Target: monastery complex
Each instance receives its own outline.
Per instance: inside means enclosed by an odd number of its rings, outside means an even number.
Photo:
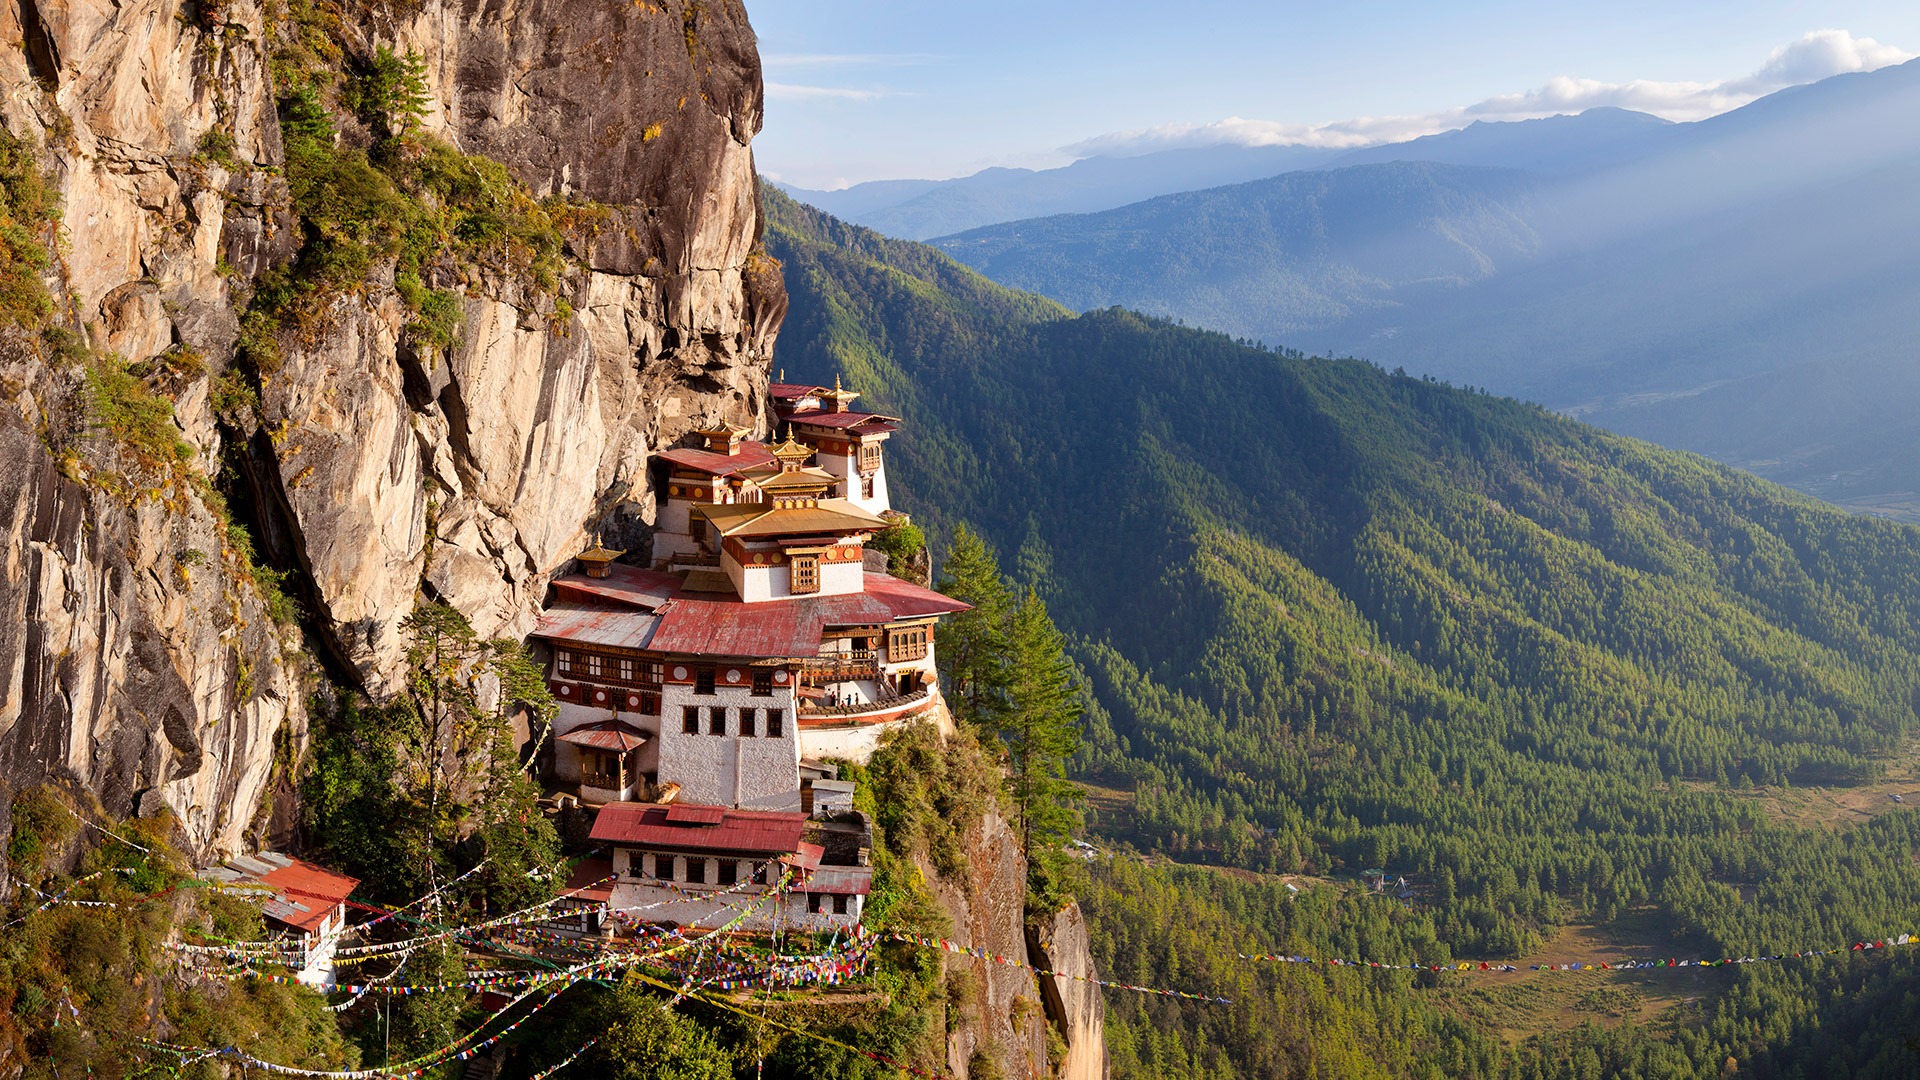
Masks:
[[[865,763],[888,729],[925,717],[947,723],[934,665],[934,626],[967,605],[887,573],[887,556],[864,546],[871,536],[906,518],[890,507],[883,448],[899,419],[852,408],[857,393],[781,382],[770,387],[781,437],[763,443],[732,426],[697,432],[702,444],[657,454],[659,506],[650,567],[618,562],[627,553],[596,545],[578,555],[574,570],[557,578],[534,639],[547,652],[550,687],[560,704],[547,768],[550,784],[596,813],[590,837],[609,852],[578,875],[612,881],[593,889],[616,909],[668,908],[675,923],[703,922],[790,875],[793,888],[784,902],[748,922],[828,929],[856,924],[871,882],[869,822],[853,808],[853,786],[837,779],[836,759]],[[580,932],[601,933],[582,906]]]

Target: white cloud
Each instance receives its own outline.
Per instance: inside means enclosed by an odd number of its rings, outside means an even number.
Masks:
[[[819,86],[766,81],[764,87],[767,98],[775,100],[841,100],[863,102],[895,96],[890,90]]]
[[[1062,148],[1073,156],[1141,154],[1158,150],[1225,144],[1253,146],[1294,145],[1346,148],[1394,142],[1459,128],[1478,120],[1499,121],[1522,120],[1611,106],[1641,111],[1677,121],[1697,120],[1736,108],[1777,90],[1849,72],[1868,71],[1913,59],[1914,53],[1839,29],[1818,30],[1774,51],[1756,72],[1741,78],[1717,82],[1673,82],[1644,80],[1616,83],[1562,76],[1526,92],[1493,97],[1467,106],[1414,115],[1357,118],[1316,124],[1291,123],[1235,117],[1206,123],[1174,124],[1102,135]]]

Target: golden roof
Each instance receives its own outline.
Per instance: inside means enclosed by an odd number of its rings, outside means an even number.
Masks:
[[[768,503],[741,503],[725,505],[700,504],[693,507],[693,512],[708,519],[723,536],[744,538],[828,533],[843,534],[874,531],[886,527],[887,521],[842,499],[823,499],[813,506],[792,508],[777,508]]]
[[[794,440],[790,427],[784,441],[769,447],[769,451],[786,467],[797,468],[815,453],[814,448]]]

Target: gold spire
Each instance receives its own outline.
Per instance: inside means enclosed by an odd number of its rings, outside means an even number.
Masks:
[[[774,457],[782,463],[783,468],[789,471],[798,469],[815,452],[813,448],[795,441],[790,427],[783,441],[769,448]]]
[[[596,528],[593,534],[593,546],[587,550],[580,553],[577,558],[587,576],[595,578],[605,578],[609,576],[612,562],[626,553],[622,550],[609,550],[602,545],[600,529]]]

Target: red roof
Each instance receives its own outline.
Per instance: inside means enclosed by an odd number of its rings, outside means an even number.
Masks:
[[[824,847],[818,844],[802,842],[791,855],[780,860],[798,869],[810,871],[818,869],[824,854]]]
[[[827,392],[827,388],[813,385],[774,382],[769,385],[769,396],[776,400],[788,400],[819,395]]]
[[[812,604],[792,601],[768,601],[749,604],[743,601],[678,599],[662,612],[662,622],[650,647],[665,652],[697,656],[726,656],[756,658],[790,658],[816,655],[820,647],[824,625]]]
[[[596,902],[606,902],[611,899],[612,881],[612,869],[611,860],[601,857],[590,857],[581,860],[573,869],[564,888],[561,892],[561,897]]]
[[[863,578],[866,593],[886,605],[894,619],[901,619],[971,610],[972,605],[883,573],[867,572]]]
[[[657,608],[679,592],[683,579],[681,575],[651,570],[617,563],[609,566],[609,577],[596,579],[581,573],[571,573],[555,579],[554,584],[560,600],[603,604],[607,601],[648,609]]]
[[[561,601],[544,610],[532,636],[571,641],[587,644],[637,649],[646,649],[661,619],[653,613],[623,608],[614,608]]]
[[[775,460],[764,444],[754,441],[743,441],[737,453],[733,455],[695,448],[684,448],[662,451],[656,456],[675,465],[710,475],[725,476],[735,472],[767,465]]]
[[[821,867],[811,874],[808,881],[798,887],[803,893],[834,895],[868,895],[871,891],[874,870],[870,867]]]
[[[599,810],[590,835],[592,841],[644,847],[706,852],[724,852],[772,856],[798,852],[807,820],[806,814],[710,808],[720,810],[720,819],[714,823],[685,820],[685,811],[693,807],[613,802]],[[669,812],[674,809],[682,810],[682,820],[674,821]]]
[[[725,807],[688,804],[673,804],[668,807],[667,819],[670,823],[679,824],[715,825],[721,823],[725,816]]]
[[[265,913],[277,920],[307,932],[317,930],[351,893],[359,883],[359,879],[336,873],[299,859],[289,859],[289,865],[257,876],[257,880],[275,889],[278,895],[262,907]]]
[[[798,597],[748,603],[735,597],[715,598],[713,593],[685,595],[682,576],[616,564],[610,577],[598,580],[574,573],[554,581],[559,596],[574,603],[554,605],[535,630],[535,637],[623,645],[671,654],[769,659],[816,656],[827,627],[868,626],[969,610],[971,605],[879,572],[865,571],[863,593]],[[587,607],[580,600],[603,605],[609,601],[653,610],[659,621],[641,611]]]
[[[607,720],[581,725],[555,737],[570,744],[621,753],[630,751],[647,743],[652,737],[639,729],[619,720]]]
[[[786,418],[790,423],[834,429],[855,428],[865,424],[874,424],[873,431],[893,430],[898,418],[857,411],[835,412],[824,410],[806,410],[789,414]]]

